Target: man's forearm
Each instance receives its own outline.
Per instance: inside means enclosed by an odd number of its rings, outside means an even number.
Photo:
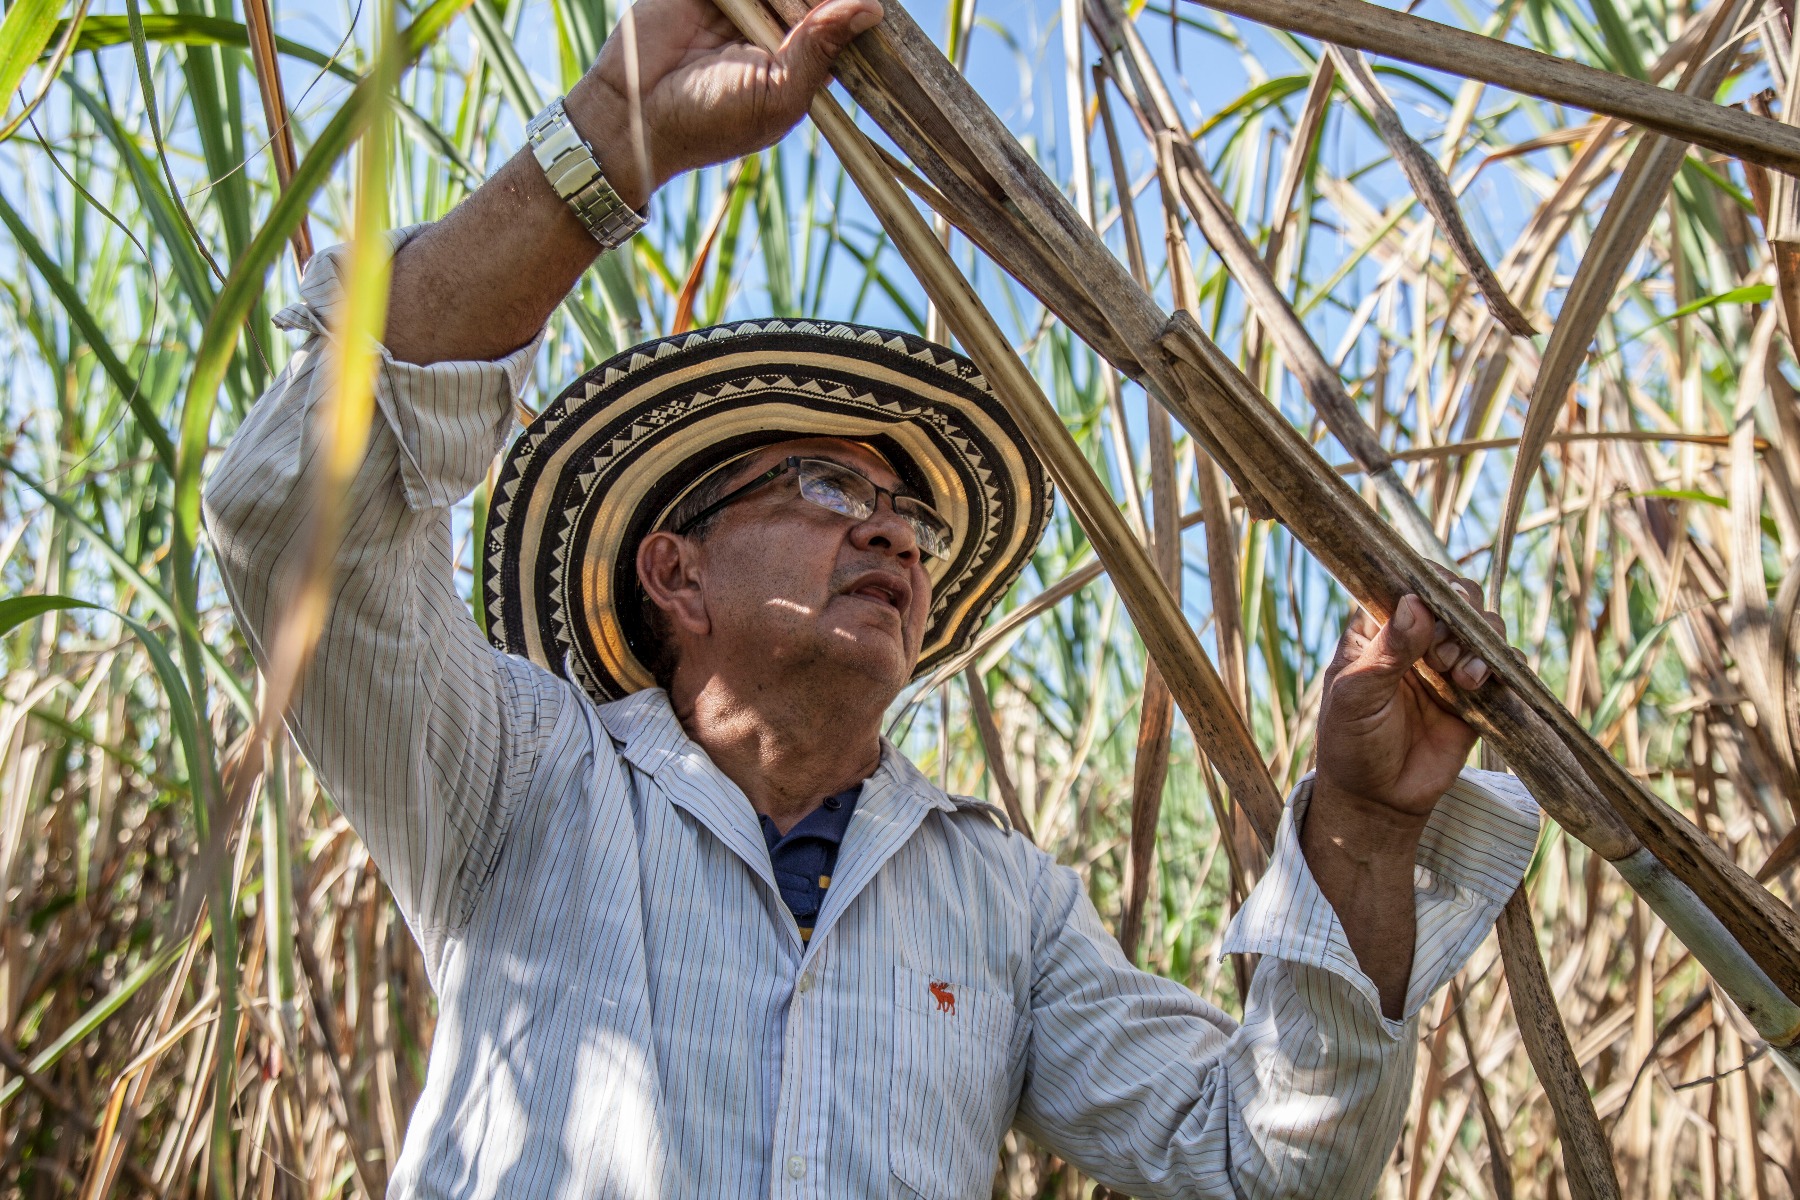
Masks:
[[[409,241],[394,258],[385,345],[396,360],[424,365],[442,361],[499,358],[531,340],[599,254],[600,246],[550,184],[527,146],[445,217]],[[571,122],[600,156],[609,181],[627,204],[641,210],[651,190],[622,136],[626,128],[623,103],[589,73],[564,101]]]
[[[1380,993],[1384,1015],[1397,1020],[1402,1014],[1411,977],[1416,936],[1416,903],[1414,891],[1414,861],[1425,822],[1399,818],[1390,812],[1372,811],[1331,794],[1321,795],[1316,786],[1301,832],[1301,847],[1315,881],[1335,911],[1361,967]]]

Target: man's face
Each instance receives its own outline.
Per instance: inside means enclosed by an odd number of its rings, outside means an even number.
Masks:
[[[773,672],[807,672],[824,667],[864,678],[894,695],[908,682],[918,659],[930,607],[931,585],[912,527],[894,513],[889,497],[881,497],[872,516],[860,521],[801,499],[796,474],[790,471],[721,510],[703,541],[691,545],[696,582],[706,615],[705,656],[752,656],[735,661],[763,663]],[[824,459],[858,472],[889,492],[901,486],[898,476],[879,455],[857,442],[811,437],[772,445],[744,459],[721,490],[723,495],[794,455]]]

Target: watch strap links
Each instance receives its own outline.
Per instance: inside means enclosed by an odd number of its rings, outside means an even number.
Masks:
[[[628,206],[610,184],[595,153],[569,120],[561,97],[551,102],[527,124],[527,139],[552,188],[573,210],[592,236],[607,251],[625,242],[645,224],[645,217]]]

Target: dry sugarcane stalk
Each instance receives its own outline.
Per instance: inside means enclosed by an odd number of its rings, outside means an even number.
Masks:
[[[1127,957],[1134,959],[1143,928],[1157,832],[1169,762],[1173,719],[1171,692],[1153,662],[1146,668],[1134,758],[1126,903],[1119,928],[1119,941]],[[1179,605],[1182,579],[1180,511],[1171,419],[1165,407],[1149,404],[1147,418],[1151,471],[1151,548],[1159,573]],[[1119,194],[1129,260],[1139,285],[1148,287],[1149,277],[1115,129],[1104,96],[1104,80],[1096,78],[1111,161]],[[1177,218],[1167,211],[1168,195],[1164,188],[1165,216],[1174,220],[1166,229],[1171,243],[1171,286],[1178,295],[1191,295],[1194,280]],[[1247,718],[1241,688],[1235,688],[1233,645],[1222,625],[1216,632],[1226,689]],[[1228,854],[1235,878],[1242,878],[1238,863]],[[1209,548],[1219,531],[1208,527]],[[1229,839],[1222,826],[1218,833],[1229,849]],[[1074,24],[1075,38],[1079,43],[1079,24]]]
[[[1273,204],[1262,257],[1267,268],[1276,279],[1278,289],[1282,288],[1283,258],[1297,197],[1335,86],[1336,70],[1329,56],[1322,56],[1319,60],[1299,114],[1293,126]],[[1246,361],[1252,365],[1251,375],[1260,381],[1264,378],[1262,360],[1265,328],[1251,315],[1245,322]]]
[[[1516,336],[1531,336],[1538,332],[1506,292],[1469,232],[1450,184],[1441,167],[1406,131],[1398,114],[1360,51],[1329,43],[1329,54],[1335,59],[1348,89],[1369,110],[1378,131],[1424,206],[1429,211],[1499,324]]]
[[[1109,492],[1095,474],[1048,399],[869,142],[829,94],[820,93],[809,111],[907,262],[1057,482],[1066,501],[1085,530],[1203,748],[1267,840],[1271,842],[1282,804],[1247,728],[1142,544],[1132,536]],[[720,7],[751,40],[771,50],[779,47],[784,34],[756,0],[724,0]]]
[[[1005,810],[1014,827],[1029,841],[1035,841],[1032,828],[1024,813],[1016,785],[1012,779],[1004,757],[1004,744],[994,717],[985,684],[978,669],[972,664],[963,671],[978,734],[993,782],[1001,796]]]
[[[280,186],[286,189],[297,168],[297,156],[281,77],[268,0],[245,0],[244,9],[247,37],[266,122],[270,132],[272,154]],[[302,216],[291,237],[298,270],[304,271],[313,251],[308,218]]]
[[[1118,930],[1118,940],[1127,958],[1135,960],[1142,933],[1164,785],[1167,777],[1173,720],[1172,697],[1153,661],[1146,669],[1133,764],[1132,796],[1126,901]],[[1229,832],[1222,828],[1217,835],[1230,851]]]
[[[1497,597],[1505,578],[1513,534],[1546,440],[1624,272],[1656,216],[1689,146],[1682,141],[1646,135],[1637,146],[1610,200],[1567,293],[1542,360],[1522,428],[1520,444],[1495,540],[1489,585],[1490,597]],[[1729,43],[1748,0],[1735,0],[1719,7],[1680,85],[1683,93],[1702,96],[1716,92],[1732,62],[1730,54],[1709,52],[1722,41]]]
[[[1764,53],[1781,98],[1781,119],[1791,126],[1800,105],[1800,59],[1794,58],[1800,43],[1788,37],[1780,5],[1767,5],[1762,20]],[[1793,250],[1800,241],[1800,189],[1796,188],[1792,179],[1784,176],[1772,181],[1770,191],[1769,220],[1765,225],[1768,240]],[[1765,110],[1757,115],[1770,116]]]
[[[1787,723],[1782,699],[1767,669],[1772,620],[1762,558],[1762,484],[1755,451],[1755,414],[1760,402],[1767,400],[1766,374],[1780,317],[1780,307],[1771,305],[1756,324],[1740,378],[1728,467],[1729,529],[1729,596],[1727,635],[1737,664],[1741,684],[1760,716],[1758,726],[1771,732],[1770,743],[1780,790],[1793,801],[1800,796],[1794,775],[1795,765],[1783,726]]]
[[[1448,991],[1456,1026],[1462,1039],[1473,1091],[1489,1148],[1489,1166],[1495,1200],[1513,1200],[1515,1193],[1510,1158],[1508,1154],[1503,1131],[1488,1095],[1488,1085],[1479,1064],[1479,1053],[1467,1021],[1465,995],[1459,984],[1453,980]]]
[[[1416,549],[1448,564],[1449,554],[1393,468],[1391,458],[1361,416],[1338,375],[1304,327],[1274,279],[1269,265],[1255,249],[1195,149],[1175,104],[1133,25],[1126,21],[1115,0],[1087,0],[1088,24],[1115,64],[1115,74],[1135,114],[1158,149],[1159,169],[1175,186],[1206,239],[1220,255],[1260,321],[1271,333],[1287,366],[1335,436],[1368,473],[1398,527]]]
[[[883,23],[863,36],[838,63],[837,73],[859,102],[922,170],[949,207],[941,210],[966,235],[1036,295],[1102,357],[1153,391],[1182,388],[1154,341],[1167,316],[1139,288],[1053,183],[900,5],[890,5]],[[1184,421],[1186,428],[1236,482],[1247,509],[1260,518],[1269,514],[1250,465],[1233,461],[1202,424]],[[773,0],[773,6],[790,23],[809,10],[806,0]],[[1124,310],[1110,313],[1105,307],[1116,299]]]
[[[1792,346],[1800,343],[1800,304],[1800,241],[1776,238],[1771,234],[1767,241],[1776,277],[1775,298],[1782,314],[1784,329]],[[1787,176],[1773,176],[1756,164],[1745,163],[1745,178],[1758,216],[1766,233],[1777,230],[1785,220],[1791,229],[1800,225],[1800,211],[1788,216],[1779,215],[1785,210],[1800,210],[1800,191],[1789,185],[1778,194],[1775,181],[1795,182]],[[1765,90],[1749,98],[1749,108],[1763,117],[1774,117],[1770,102],[1773,92]],[[1772,15],[1765,18],[1764,37],[1774,19]]]
[[[1522,887],[1510,898],[1497,923],[1497,935],[1503,958],[1505,974],[1520,1035],[1554,1113],[1563,1148],[1565,1171],[1574,1200],[1619,1200],[1620,1188],[1613,1166],[1609,1141],[1596,1116],[1593,1100],[1562,1021],[1537,942],[1530,906]]]
[[[1355,597],[1384,619],[1404,592],[1418,593],[1493,669],[1498,679],[1474,695],[1456,693],[1452,701],[1500,751],[1562,825],[1610,860],[1695,953],[1767,1038],[1786,1056],[1800,1055],[1800,942],[1800,922],[1687,821],[1646,790],[1588,736],[1458,592],[1366,506],[1184,313],[1169,320],[1129,277],[1000,122],[895,2],[884,20],[840,60],[839,74],[859,101],[946,193],[953,189],[987,244],[1020,249],[1030,258],[1056,260],[1061,281],[1082,281],[1089,293],[1079,311],[1059,314],[1091,345],[1125,350],[1121,368],[1142,379],[1239,482],[1240,491],[1257,493]],[[1090,339],[1080,322],[1104,312],[1110,326]],[[804,0],[776,0],[795,17],[805,11]],[[925,277],[928,291],[945,280]]]
[[[1540,98],[1607,115],[1791,175],[1800,174],[1800,130],[1713,103],[1701,96],[1687,95],[1358,0],[1205,0],[1206,6],[1297,33],[1434,68]]]
[[[1507,680],[1514,688],[1534,686],[1561,739],[1524,738],[1525,742],[1560,740],[1601,760],[1581,769],[1566,752],[1536,749],[1539,790],[1555,792],[1559,818],[1604,843],[1604,833],[1619,824],[1612,814],[1594,804],[1586,773],[1598,772],[1601,793],[1620,807],[1654,812],[1646,826],[1655,828],[1671,857],[1703,875],[1734,870],[1717,851],[1674,813],[1655,813],[1656,804],[1600,751],[1534,678]],[[1217,417],[1231,409],[1262,424],[1261,445],[1236,444],[1220,459],[1228,464],[1233,458],[1251,463],[1251,482],[1272,499],[1276,490],[1292,501],[1295,482],[1310,471],[1311,448],[1254,391],[1190,320],[1182,328],[1202,353],[1231,374],[1230,389],[1243,388],[1243,396],[1228,404],[1224,388],[1201,381],[1204,401],[1189,397],[1181,386],[1159,388],[1157,394],[1175,406],[1188,427],[1224,431]],[[932,93],[939,112],[980,158],[974,162],[959,159],[958,167],[973,174],[977,163],[999,175],[1033,176],[1037,169],[1024,157],[973,93],[954,88],[960,80],[933,79]],[[1368,541],[1382,548],[1381,558],[1394,549],[1391,535],[1345,488],[1342,495],[1290,526],[1366,602],[1378,589],[1359,587],[1356,577],[1369,565],[1369,550],[1342,536],[1347,532],[1337,514],[1347,506],[1355,509]],[[1800,971],[1792,966],[1793,920],[1775,909],[1769,896],[1739,879],[1730,884],[1715,878],[1708,890],[1721,892],[1742,926],[1763,925],[1753,940],[1765,965],[1787,977],[1789,984],[1800,988]],[[1117,335],[1133,342],[1154,303],[1120,285],[1105,271],[1105,249],[1076,246],[1057,250],[1065,261],[1080,261],[1104,311],[1113,316]],[[1044,236],[1053,236],[1068,226],[1055,215],[1060,195],[1038,178],[1006,178],[1005,196]],[[914,43],[913,30],[888,22],[886,42],[901,44],[893,55],[917,74],[932,73],[931,53]],[[1434,576],[1420,574],[1404,581],[1436,604],[1459,607],[1461,599]],[[1499,644],[1470,609],[1456,612],[1465,634]],[[1635,848],[1635,838],[1610,845],[1622,857]],[[1503,675],[1511,666],[1489,647],[1489,658]],[[1542,734],[1542,726],[1514,725],[1513,733]],[[898,123],[888,131],[898,137],[908,130]],[[1288,454],[1270,453],[1281,440]],[[1137,351],[1147,368],[1152,354]],[[1335,540],[1336,554],[1322,551]],[[1394,590],[1383,609],[1399,597]],[[1381,575],[1364,576],[1372,585]],[[1382,590],[1395,586],[1391,575]],[[1523,709],[1510,718],[1524,720]]]

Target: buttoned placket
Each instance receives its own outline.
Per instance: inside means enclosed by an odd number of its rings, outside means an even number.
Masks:
[[[827,1164],[820,1159],[825,1147],[824,1111],[805,1112],[806,1103],[822,1104],[824,1092],[818,1077],[830,1068],[824,1053],[832,1041],[831,1014],[825,981],[831,955],[825,945],[815,936],[796,968],[783,1039],[782,1066],[773,1145],[775,1170],[771,1172],[771,1197],[792,1197],[817,1194],[827,1185]]]
[[[832,1067],[822,1056],[832,1043],[833,1008],[829,1002],[831,949],[839,921],[861,891],[916,830],[930,808],[941,807],[896,765],[885,746],[883,764],[866,784],[841,847],[839,860],[813,935],[800,956],[787,1015],[773,1142],[772,1198],[827,1194],[830,1188],[830,1163],[824,1159],[829,1131],[824,1128],[827,1089],[822,1078]],[[808,1102],[821,1106],[818,1111],[806,1111]]]
[[[884,743],[881,765],[866,784],[841,847],[832,883],[810,941],[801,940],[798,925],[782,899],[753,810],[737,787],[675,727],[659,737],[628,736],[624,757],[652,777],[671,769],[694,783],[679,794],[662,787],[669,800],[692,813],[765,884],[797,954],[785,960],[793,974],[793,990],[787,1010],[769,1176],[771,1199],[827,1194],[831,1188],[829,1162],[824,1158],[827,1135],[824,1073],[831,1068],[825,1057],[832,1036],[828,978],[832,932],[854,899],[911,836],[931,809],[954,810],[953,802],[933,790],[892,746]],[[819,1111],[805,1111],[809,1101],[820,1106]]]

